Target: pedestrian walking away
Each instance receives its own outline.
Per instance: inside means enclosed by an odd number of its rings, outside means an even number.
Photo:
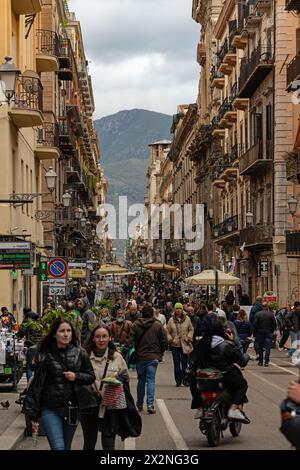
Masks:
[[[135,322],[129,335],[126,345],[127,350],[134,346],[136,351],[136,368],[138,377],[137,390],[137,406],[139,411],[143,410],[145,391],[147,385],[147,410],[150,415],[155,413],[154,403],[155,395],[155,382],[157,367],[162,358],[164,352],[167,348],[167,339],[165,330],[161,323],[154,316],[153,307],[148,303],[142,310],[142,317]]]

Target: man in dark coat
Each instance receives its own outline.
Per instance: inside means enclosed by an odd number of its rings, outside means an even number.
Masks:
[[[145,393],[145,387],[147,382],[147,410],[150,415],[156,412],[154,408],[155,382],[157,367],[168,344],[165,330],[160,322],[153,317],[153,307],[148,303],[142,310],[142,318],[136,320],[132,328],[126,343],[125,350],[134,346],[136,351],[136,366],[138,378],[137,389],[137,409],[142,412]]]

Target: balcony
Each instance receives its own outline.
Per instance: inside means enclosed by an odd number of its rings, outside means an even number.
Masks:
[[[231,181],[237,178],[238,174],[238,164],[237,166],[238,158],[238,148],[237,144],[233,146],[232,146],[231,150],[227,156],[227,166],[225,170],[224,177],[225,181]]]
[[[286,251],[287,257],[291,257],[298,258],[300,257],[300,230],[295,230],[291,231],[286,231]]]
[[[272,163],[271,152],[267,152],[267,158],[263,158],[263,150],[262,141],[258,140],[252,147],[245,151],[242,148],[240,156],[240,175],[255,175],[261,174],[262,170],[265,170],[271,167]],[[270,145],[267,145],[267,149],[270,148]]]
[[[286,176],[287,180],[298,180],[299,184],[300,182],[300,153],[290,153],[288,156],[286,166]]]
[[[58,127],[57,123],[44,122],[43,127],[38,129],[37,136],[37,146],[35,152],[35,157],[41,160],[54,159],[58,159],[60,155],[59,148],[59,136]]]
[[[299,80],[300,76],[300,50],[298,53],[287,66],[287,84],[286,82],[287,87],[287,91],[294,91],[300,88],[300,82],[298,83],[293,83],[294,81]]]
[[[74,61],[72,48],[70,40],[67,38],[62,38],[60,42],[59,55],[58,60],[59,58],[59,65],[58,78],[63,81],[72,81],[73,77],[73,72],[72,70],[74,65]]]
[[[261,250],[269,248],[272,243],[273,238],[274,230],[273,226],[268,224],[256,224],[258,225],[251,226],[240,230],[240,245],[243,245],[245,242],[245,247],[251,247],[260,248]]]
[[[212,175],[212,186],[214,186],[217,188],[222,189],[226,186],[226,182],[224,178],[224,173],[227,167],[227,162],[223,159],[225,158],[221,157]],[[208,174],[206,170],[205,175]]]
[[[300,0],[286,0],[285,9],[285,10],[289,11],[293,11],[300,12]]]
[[[239,237],[238,230],[238,217],[236,214],[235,216],[228,218],[221,223],[213,227],[212,234],[215,241],[216,239],[219,244],[226,244],[230,238],[237,238]]]
[[[42,0],[12,0],[12,8],[14,12],[18,15],[32,15],[41,12],[42,8]]]
[[[76,140],[69,123],[67,119],[68,118],[62,118],[59,123],[59,146],[61,150],[64,155],[69,156],[74,155],[76,148]]]
[[[211,86],[219,89],[223,89],[225,82],[225,78],[223,73],[218,71],[218,70],[216,66],[213,66],[211,70],[211,78],[210,76],[211,82]]]
[[[257,12],[262,12],[262,13],[267,11],[272,7],[273,3],[273,1],[271,0],[257,0],[256,3],[255,7]]]
[[[212,137],[220,138],[224,138],[225,136],[225,129],[220,127],[220,120],[219,116],[215,116],[212,120]]]
[[[199,43],[197,47],[197,62],[200,64],[198,65],[204,66],[206,59],[206,44],[204,43]]]
[[[235,56],[234,50],[235,52],[235,50],[232,46],[228,47],[228,39],[226,38],[223,44],[217,54],[218,58],[217,61],[217,68],[219,72],[221,72],[226,75],[230,75],[232,71],[232,68],[235,63],[235,61],[233,64],[231,59]]]
[[[81,179],[80,171],[76,168],[74,166],[70,166],[65,168],[65,172],[66,184],[68,185],[71,183],[80,183]]]
[[[219,109],[219,121],[220,125],[226,128],[230,128],[236,120],[237,118],[237,114],[236,110],[233,109],[232,102],[232,98],[230,97],[226,97],[223,102]]]
[[[37,45],[36,50],[37,51],[36,58],[37,72],[55,72],[59,70],[59,62],[58,58],[59,54],[59,44],[57,35],[54,31],[46,30],[36,30]]]
[[[16,93],[15,105],[11,109],[9,113],[10,116],[17,128],[32,127],[37,127],[43,124],[42,106],[43,102],[43,88],[39,77],[31,76],[31,72],[26,72],[18,78]]]
[[[238,98],[251,98],[255,91],[273,69],[273,60],[271,56],[271,51],[258,47],[252,51],[251,56],[248,62],[246,57],[241,59],[241,63],[239,83],[239,90]]]

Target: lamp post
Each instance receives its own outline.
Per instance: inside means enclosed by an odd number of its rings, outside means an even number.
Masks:
[[[71,201],[72,197],[70,193],[66,192],[62,197],[63,206],[66,208],[69,208],[70,206]]]
[[[53,213],[53,223],[54,221],[55,223],[55,210],[54,212],[55,202],[54,197],[55,197],[54,193],[56,185],[57,178],[57,174],[56,173],[53,169],[53,167],[49,167],[49,168],[45,175],[45,178],[48,189],[51,194],[52,199]],[[55,256],[55,239],[54,222],[53,224],[52,239],[52,255]]]
[[[5,59],[5,63],[0,65],[0,78],[3,92],[6,98],[8,105],[10,105],[11,99],[15,96],[17,79],[21,72],[20,71],[13,62],[12,58],[6,55]]]

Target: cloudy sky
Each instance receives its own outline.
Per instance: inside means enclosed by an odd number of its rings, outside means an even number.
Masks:
[[[192,103],[196,101],[199,72],[199,66],[196,61],[196,50],[200,32],[199,26],[191,19],[192,0],[69,0],[69,9],[75,12],[82,26],[87,58],[90,62],[89,66],[92,77],[96,106],[95,118],[99,118],[126,109],[141,108],[175,115],[178,103]]]

